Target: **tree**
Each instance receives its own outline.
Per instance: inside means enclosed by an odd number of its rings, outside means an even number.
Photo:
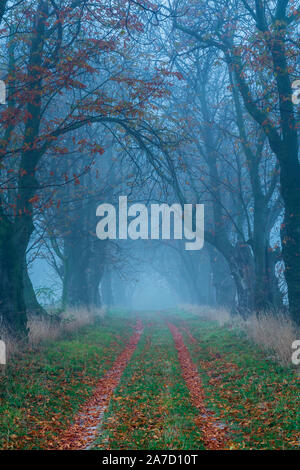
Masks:
[[[184,1],[173,10],[174,28],[189,36],[201,48],[215,48],[222,54],[234,76],[245,107],[250,115],[264,132],[271,148],[278,160],[280,171],[280,188],[284,206],[284,218],[281,234],[282,252],[285,265],[285,275],[288,287],[289,307],[294,320],[299,323],[300,287],[300,202],[299,194],[300,178],[298,131],[295,118],[295,108],[292,102],[292,82],[295,75],[295,64],[297,49],[295,38],[296,31],[294,27],[300,16],[300,10],[296,8],[293,1],[279,0],[269,7],[266,2],[241,0],[238,4],[229,0],[221,5],[217,2],[193,2],[192,8],[187,9]],[[191,13],[201,11],[201,24],[196,16],[192,18]],[[265,74],[260,74],[259,79],[264,78],[263,82],[256,81],[258,73],[264,66]],[[240,34],[243,28],[244,34]]]
[[[135,81],[125,71],[126,57],[129,53],[128,34],[123,34],[125,23],[129,31],[138,31],[140,26],[136,15],[127,13],[126,5],[116,1],[107,6],[105,2],[40,0],[37,4],[15,4],[15,14],[26,18],[26,33],[17,30],[9,39],[8,48],[13,40],[19,42],[11,52],[7,81],[9,96],[7,109],[2,112],[1,120],[4,130],[0,149],[3,174],[7,175],[3,180],[0,209],[0,249],[1,297],[0,312],[7,327],[22,336],[26,331],[26,305],[24,297],[24,267],[26,263],[26,252],[30,238],[34,230],[34,214],[39,205],[39,192],[44,184],[38,180],[38,173],[53,151],[63,156],[68,152],[64,145],[65,136],[70,135],[80,128],[89,126],[93,123],[101,123],[125,129],[136,137],[138,133],[134,128],[136,122],[141,120],[142,111],[151,96],[161,92],[162,82],[158,76]],[[104,152],[95,141],[81,140],[73,145],[79,150],[85,146],[94,157]],[[126,94],[131,100],[123,99]],[[72,179],[78,180],[76,173]],[[102,77],[97,76],[102,71]]]

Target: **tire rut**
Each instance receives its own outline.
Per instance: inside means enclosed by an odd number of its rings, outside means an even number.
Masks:
[[[172,333],[182,371],[182,375],[186,383],[188,389],[190,393],[191,401],[198,410],[200,415],[196,418],[196,422],[203,434],[202,439],[206,448],[210,450],[217,450],[229,448],[229,442],[226,436],[226,426],[208,410],[205,405],[205,395],[202,382],[197,370],[196,366],[193,362],[187,347],[185,346],[182,335],[179,330],[175,325],[168,323],[168,327]]]
[[[100,379],[93,394],[89,400],[84,404],[79,412],[76,416],[73,424],[58,438],[57,447],[61,450],[89,450],[96,438],[102,421],[103,416],[109,404],[111,398],[118,384],[129,361],[136,348],[144,328],[139,320],[135,326],[135,331],[124,350],[119,355],[108,372]]]

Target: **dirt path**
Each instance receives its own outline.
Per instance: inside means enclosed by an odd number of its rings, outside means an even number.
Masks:
[[[110,399],[122,376],[123,372],[136,348],[143,330],[142,322],[138,321],[135,327],[135,332],[131,337],[127,346],[120,354],[117,358],[109,371],[100,379],[92,396],[82,407],[80,411],[76,416],[73,425],[64,432],[59,438],[56,447],[61,450],[87,450],[94,441],[97,435],[98,429],[105,411],[109,405]]]
[[[182,370],[182,374],[190,393],[192,403],[199,411],[199,416],[197,419],[197,423],[203,434],[203,439],[206,449],[213,450],[229,448],[229,443],[226,437],[226,427],[210,412],[205,408],[205,394],[203,389],[202,382],[200,378],[196,367],[192,360],[189,352],[184,343],[181,333],[175,325],[168,323],[168,326],[173,336],[176,348],[178,353],[178,357]]]

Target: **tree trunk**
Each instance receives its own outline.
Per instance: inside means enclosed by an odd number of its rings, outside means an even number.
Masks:
[[[25,256],[26,246],[18,243],[15,231],[15,227],[2,213],[0,231],[0,313],[3,324],[10,332],[19,337],[27,336],[27,322],[26,307],[24,297],[23,270]]]
[[[253,183],[254,201],[254,217],[253,238],[252,247],[254,258],[254,309],[258,311],[261,310],[265,310],[269,302],[268,287],[268,281],[266,267],[266,255],[265,257],[267,242],[267,237],[265,228],[267,217],[265,202],[265,200],[260,190],[260,185],[258,189]]]
[[[281,255],[280,250],[273,251],[270,247],[266,247],[265,257],[266,259],[266,273],[268,281],[268,298],[269,306],[275,306],[275,308],[281,310],[284,308],[283,299],[283,293],[280,291],[279,286],[278,279],[275,274],[275,270],[277,262],[281,260]]]
[[[233,254],[229,261],[232,275],[236,285],[238,301],[238,310],[241,315],[247,317],[254,307],[254,267],[253,258],[249,246],[239,242],[234,249]]]
[[[285,211],[284,220],[281,229],[282,255],[285,266],[285,276],[288,287],[289,308],[293,319],[300,326],[300,164],[287,168],[288,164],[281,170],[281,191],[285,206]]]
[[[101,289],[103,301],[103,303],[109,307],[113,305],[113,295],[112,286],[111,271],[107,269],[106,268],[103,278],[101,282]]]
[[[222,255],[215,247],[211,246],[209,249],[210,259],[211,269],[212,267],[213,284],[215,292],[215,301],[218,306],[224,306],[230,309],[234,307],[235,303],[236,289],[234,281],[228,268],[228,264]]]
[[[100,240],[95,240],[88,234],[79,231],[77,226],[77,232],[78,237],[74,239],[71,237],[65,239],[64,248],[65,269],[64,276],[63,299],[65,306],[74,307],[83,307],[91,310],[95,307],[100,307],[101,303],[100,292],[99,288],[104,268],[103,259],[105,243]]]
[[[89,304],[89,296],[87,280],[87,272],[88,266],[86,254],[81,245],[78,246],[74,241],[70,240],[65,243],[65,250],[64,255],[67,261],[68,267],[68,272],[64,274],[64,302],[67,307],[73,307],[77,308],[82,306],[87,307]]]
[[[25,264],[23,271],[24,298],[25,302],[28,313],[29,314],[41,316],[48,316],[47,312],[44,309],[39,303],[36,297],[32,283],[28,273],[27,267]]]
[[[300,173],[298,133],[298,128],[295,117],[295,110],[291,98],[292,92],[290,70],[286,48],[287,25],[285,18],[288,2],[282,2],[282,8],[277,9],[277,16],[272,33],[264,29],[265,25],[257,23],[257,27],[266,33],[265,37],[271,55],[274,75],[277,85],[277,92],[280,116],[280,128],[276,129],[268,114],[259,108],[253,98],[249,87],[246,81],[241,59],[236,49],[230,60],[246,108],[250,114],[260,125],[266,134],[271,148],[277,157],[280,165],[280,189],[284,205],[285,213],[281,231],[282,254],[285,267],[285,276],[288,288],[289,309],[293,320],[300,325],[300,195]],[[257,5],[262,9],[262,3],[258,2]],[[260,15],[261,20],[265,15]]]
[[[48,3],[40,0],[38,7],[35,28],[32,36],[29,59],[27,69],[27,74],[30,79],[30,89],[33,98],[28,102],[26,109],[31,118],[27,120],[24,131],[20,165],[21,172],[18,178],[18,188],[16,214],[13,222],[3,213],[4,202],[0,200],[0,278],[1,296],[0,313],[7,328],[20,337],[27,336],[27,324],[26,305],[24,295],[24,267],[26,263],[26,251],[30,237],[34,229],[31,200],[39,186],[35,177],[36,167],[41,157],[42,153],[37,150],[36,142],[39,132],[41,113],[41,76],[39,68],[42,64],[42,56],[44,43],[45,20],[48,10]]]

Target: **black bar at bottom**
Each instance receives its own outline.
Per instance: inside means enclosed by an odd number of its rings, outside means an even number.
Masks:
[[[85,465],[90,464],[94,465],[93,469],[100,467],[105,469],[111,466],[136,469],[147,466],[147,468],[180,465],[184,467],[202,467],[206,458],[211,462],[221,463],[221,460],[233,461],[245,458],[269,458],[272,451],[251,451],[246,450],[220,451],[190,451],[170,450],[164,451],[148,450],[142,451],[128,450],[117,451],[112,450],[106,451],[46,451],[34,450],[32,451],[0,451],[0,467],[4,469],[1,464],[6,460],[11,463],[17,460],[23,463],[32,462],[42,462],[45,460],[50,464],[61,463],[81,465]],[[285,459],[289,451],[276,452],[276,460]]]

